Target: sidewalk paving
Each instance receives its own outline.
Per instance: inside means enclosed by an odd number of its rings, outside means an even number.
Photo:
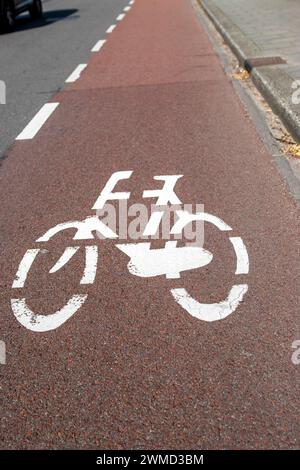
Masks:
[[[295,80],[300,80],[300,50],[299,46],[300,16],[300,2],[295,0],[234,0],[200,0],[201,5],[238,58],[243,67],[249,59],[267,57],[280,57],[287,63],[283,64],[253,67],[251,74],[253,81],[275,111],[281,118],[294,137],[300,142],[300,104],[292,103],[292,95],[295,90],[291,87]]]

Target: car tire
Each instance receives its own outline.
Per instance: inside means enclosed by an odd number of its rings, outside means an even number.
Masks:
[[[2,10],[0,16],[0,33],[4,33],[9,32],[13,30],[15,26],[15,16],[14,5],[12,0],[4,0],[2,6]]]
[[[43,14],[43,10],[42,1],[40,0],[34,0],[34,1],[32,5],[29,9],[29,11],[31,18],[35,20],[38,19],[42,18]]]

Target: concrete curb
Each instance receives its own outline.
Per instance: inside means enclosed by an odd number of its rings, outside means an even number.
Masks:
[[[292,103],[291,99],[293,90],[291,85],[294,81],[283,69],[276,66],[265,66],[263,67],[253,67],[250,73],[253,82],[264,97],[272,109],[280,118],[295,140],[300,142],[300,107]],[[242,67],[245,68],[246,61],[255,57],[264,57],[263,51],[234,24],[211,0],[197,0],[216,28],[222,36],[237,58]]]

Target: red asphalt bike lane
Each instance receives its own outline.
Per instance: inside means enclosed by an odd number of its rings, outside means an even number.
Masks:
[[[33,140],[17,142],[9,152],[0,169],[2,210],[1,237],[1,338],[7,347],[7,364],[1,366],[1,448],[153,448],[199,449],[220,448],[299,448],[299,372],[291,360],[291,344],[299,335],[299,227],[298,210],[215,54],[189,0],[137,0],[125,18],[119,23],[100,52],[94,55],[81,79],[53,98],[61,104]],[[214,254],[213,262],[204,268],[182,273],[179,279],[133,277],[127,270],[128,257],[115,247],[115,240],[98,241],[100,258],[95,283],[90,286],[79,286],[84,261],[81,253],[55,274],[48,273],[66,246],[79,245],[72,238],[74,231],[61,233],[43,245],[43,257],[33,267],[23,289],[11,289],[15,273],[26,249],[38,247],[35,240],[56,224],[70,220],[81,220],[94,213],[91,208],[113,172],[133,170],[132,178],[119,183],[115,191],[131,191],[130,202],[155,203],[142,198],[143,189],[159,189],[162,183],[152,179],[157,175],[183,174],[174,189],[183,203],[204,204],[205,211],[221,218],[233,228],[232,235],[242,237],[249,253],[250,273],[241,277],[241,283],[247,283],[250,288],[236,311],[223,320],[212,322],[201,321],[191,316],[174,301],[169,289],[184,288],[200,302],[213,303],[225,299],[235,280],[235,258],[226,234],[205,223],[205,248]],[[89,294],[81,309],[57,330],[41,333],[29,331],[16,320],[10,306],[10,298],[25,297],[34,311],[47,314],[58,310],[74,292]]]

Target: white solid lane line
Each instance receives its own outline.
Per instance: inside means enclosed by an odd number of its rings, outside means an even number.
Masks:
[[[116,26],[117,25],[112,24],[114,25],[112,25],[107,29],[106,33],[111,33],[114,29]]]
[[[116,19],[118,21],[120,21],[124,19],[125,15],[123,12],[121,15],[120,13]]]
[[[94,46],[91,50],[91,52],[96,52],[100,51],[100,50],[103,46],[105,44],[106,40],[99,40]]]
[[[34,138],[37,133],[55,110],[58,107],[59,103],[46,103],[24,129],[16,138],[16,140],[26,140]]]
[[[68,83],[72,83],[76,81],[80,76],[82,72],[87,66],[87,64],[79,64],[69,77],[67,78],[65,82]]]

